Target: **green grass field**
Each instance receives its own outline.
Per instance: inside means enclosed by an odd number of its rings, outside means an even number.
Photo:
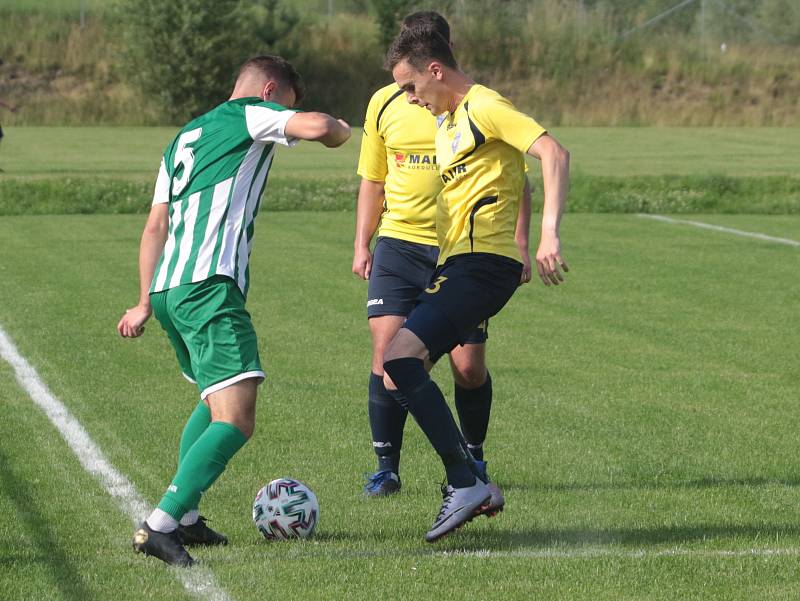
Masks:
[[[477,521],[434,546],[421,540],[437,509],[441,467],[416,426],[409,422],[403,462],[403,492],[395,498],[376,501],[361,496],[361,474],[374,468],[365,409],[370,340],[364,314],[365,285],[351,276],[352,213],[266,213],[260,217],[253,261],[253,285],[249,301],[269,376],[261,394],[257,433],[204,500],[203,510],[233,541],[228,548],[195,552],[232,599],[244,601],[268,598],[337,599],[568,599],[573,600],[796,599],[800,593],[799,447],[797,297],[798,248],[622,215],[567,215],[563,225],[564,254],[572,268],[565,286],[553,290],[534,283],[521,288],[490,327],[489,360],[495,383],[495,402],[487,452],[493,477],[505,489],[508,506],[499,517]],[[154,322],[136,342],[119,340],[113,326],[136,296],[136,254],[142,216],[0,217],[1,259],[0,324],[112,462],[151,503],[158,499],[174,468],[179,432],[197,394],[180,376],[167,341]],[[15,381],[9,365],[0,361],[0,585],[2,599],[190,599],[173,572],[130,551],[131,522],[82,468],[58,434]],[[260,540],[249,519],[251,498],[263,483],[282,474],[306,480],[318,494],[322,513],[316,538],[305,543],[269,544]],[[798,216],[705,215],[697,220],[800,240]],[[445,367],[433,372],[449,398],[453,393]]]
[[[670,175],[797,176],[800,166],[800,128],[557,128],[552,132],[572,153],[572,172],[579,176],[647,176]],[[7,177],[87,176],[115,176],[150,180],[154,178],[163,149],[176,132],[176,128],[96,127],[8,127],[0,151],[0,163]],[[316,144],[303,144],[280,155],[280,166],[294,177],[354,177],[360,144],[360,129],[344,147],[333,152]],[[531,158],[532,176],[538,177],[538,165]]]

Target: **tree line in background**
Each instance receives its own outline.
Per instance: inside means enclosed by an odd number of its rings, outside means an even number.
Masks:
[[[800,2],[789,0],[547,0],[532,2],[508,0],[442,0],[424,3],[405,0],[120,0],[118,8],[91,15],[82,23],[71,17],[27,13],[4,8],[0,14],[0,95],[24,106],[6,123],[84,123],[175,124],[209,109],[229,94],[237,66],[248,56],[261,53],[281,54],[294,63],[309,87],[305,108],[329,111],[358,124],[372,90],[391,80],[382,67],[383,54],[405,14],[418,9],[440,10],[451,22],[458,60],[478,80],[496,87],[548,125],[605,125],[626,124],[699,125],[703,124],[798,125],[800,89]]]

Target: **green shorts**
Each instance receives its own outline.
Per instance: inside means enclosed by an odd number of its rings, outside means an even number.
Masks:
[[[265,378],[260,362],[256,334],[242,294],[236,283],[231,278],[224,276],[214,276],[201,282],[187,284],[151,294],[151,302],[154,314],[167,334],[175,350],[181,371],[187,379],[198,386],[202,399],[213,393],[239,381],[250,378]]]

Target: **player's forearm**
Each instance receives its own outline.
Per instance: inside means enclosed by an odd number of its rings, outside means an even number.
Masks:
[[[355,249],[364,248],[369,248],[370,243],[377,229],[383,211],[384,201],[384,183],[362,179],[359,190],[357,203],[356,226],[354,245]]]
[[[336,119],[328,114],[316,112],[308,113],[296,113],[286,123],[285,132],[287,136],[310,141],[318,141],[329,147],[335,147],[344,143],[350,136],[350,126],[342,120]]]
[[[515,234],[515,239],[518,247],[522,250],[527,250],[529,246],[529,235],[532,209],[531,206],[531,191],[528,179],[525,176],[525,181],[519,209]]]
[[[557,143],[550,151],[541,155],[544,195],[544,202],[541,227],[543,233],[558,235],[561,218],[563,214],[569,189],[569,152]]]
[[[328,116],[330,120],[328,123],[328,132],[318,140],[327,147],[337,147],[343,144],[351,137],[351,129],[347,123],[340,119],[336,119]]]
[[[139,264],[140,290],[139,305],[150,308],[150,303],[149,292],[154,275],[156,266],[163,251],[167,236],[167,231],[158,229],[153,230],[149,229],[145,229],[140,243]]]

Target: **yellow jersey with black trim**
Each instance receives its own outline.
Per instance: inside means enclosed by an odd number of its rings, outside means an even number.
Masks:
[[[429,245],[437,245],[436,222],[437,198],[442,188],[435,152],[436,119],[425,109],[408,103],[404,94],[394,82],[374,93],[367,108],[357,173],[364,179],[384,182],[385,202],[378,235]]]
[[[451,256],[474,252],[494,253],[520,261],[520,254],[515,241],[515,232],[525,173],[524,153],[546,130],[533,119],[517,110],[510,101],[491,89],[474,84],[453,112],[440,116],[436,139],[436,152],[439,162],[443,190],[440,200],[440,265]]]

